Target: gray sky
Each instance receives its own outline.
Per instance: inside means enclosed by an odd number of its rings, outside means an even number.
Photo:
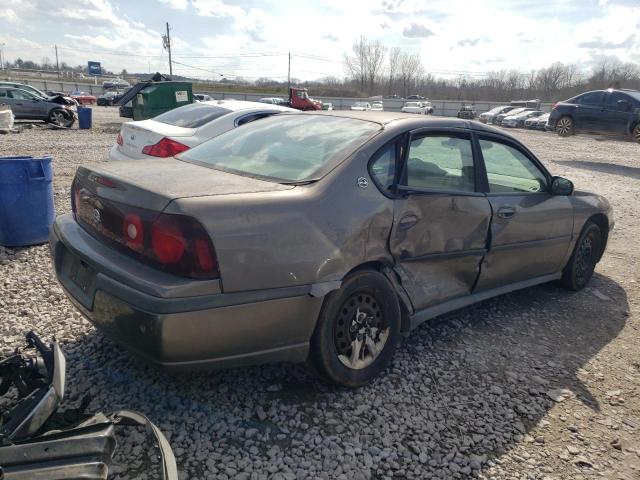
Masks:
[[[218,78],[220,73],[229,76],[287,78],[287,52],[293,52],[292,77],[312,80],[327,75],[344,76],[342,55],[360,35],[381,41],[389,47],[397,46],[406,51],[421,53],[425,70],[440,76],[453,76],[462,71],[477,77],[490,70],[515,69],[526,71],[543,67],[555,61],[578,64],[586,69],[604,55],[617,56],[620,60],[640,63],[640,0],[467,0],[374,0],[308,0],[290,2],[247,0],[73,0],[3,0],[0,9],[0,43],[7,59],[55,60],[53,45],[58,43],[60,60],[74,65],[85,64],[89,60],[100,61],[105,68],[118,72],[124,68],[131,72],[167,71],[168,62],[161,41],[165,20],[171,24],[174,45],[175,72],[191,76]],[[317,58],[302,58],[300,54]]]

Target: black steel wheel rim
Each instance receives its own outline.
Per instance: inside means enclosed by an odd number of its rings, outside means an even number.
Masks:
[[[373,294],[361,292],[350,296],[341,306],[337,314],[334,326],[334,343],[339,360],[346,366],[353,369],[362,369],[372,364],[378,357],[385,345],[389,334],[389,328],[384,317],[382,306]]]
[[[576,279],[580,284],[586,280],[593,270],[595,265],[595,254],[593,234],[589,234],[581,242],[576,253]]]

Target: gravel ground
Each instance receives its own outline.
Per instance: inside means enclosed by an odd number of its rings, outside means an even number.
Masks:
[[[607,195],[616,213],[616,228],[590,287],[579,293],[570,293],[551,283],[489,300],[422,325],[400,346],[392,367],[371,385],[357,390],[334,389],[317,381],[299,365],[274,365],[173,377],[146,366],[95,332],[67,301],[52,272],[46,246],[0,250],[0,350],[22,344],[23,332],[34,328],[45,340],[55,336],[62,344],[68,360],[68,405],[77,406],[84,395],[92,395],[91,410],[111,411],[125,407],[143,411],[164,430],[174,448],[182,478],[358,479],[363,478],[640,479],[640,369],[638,329],[640,325],[638,240],[640,236],[640,145],[581,136],[563,139],[547,132],[514,131],[554,173],[572,178],[577,186]],[[77,165],[105,160],[121,122],[114,108],[95,108],[93,131],[35,129],[0,137],[1,155],[53,153],[57,213],[70,210],[69,189]],[[113,478],[149,478],[140,431],[121,442]]]

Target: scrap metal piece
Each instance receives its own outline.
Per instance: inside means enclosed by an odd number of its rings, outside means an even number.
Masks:
[[[66,360],[58,344],[45,345],[34,332],[26,334],[27,348],[36,349],[38,356],[28,357],[18,350],[12,355],[0,360],[0,396],[16,390],[17,400],[12,408],[0,412],[0,480],[59,480],[80,478],[90,480],[107,479],[108,466],[113,457],[116,446],[115,425],[127,426],[138,425],[145,426],[149,435],[159,446],[163,479],[178,480],[176,463],[169,442],[159,429],[145,416],[136,412],[123,410],[107,416],[102,413],[88,415],[83,412],[88,402],[84,400],[80,409],[56,412],[64,397]]]

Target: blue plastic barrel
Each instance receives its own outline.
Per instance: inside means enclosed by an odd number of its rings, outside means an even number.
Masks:
[[[55,215],[55,211],[52,182],[52,157],[35,158],[31,157],[0,157],[0,245],[9,246],[22,246],[43,243],[47,241],[49,228],[53,222]]]
[[[92,109],[88,107],[82,107],[77,107],[78,119],[78,124],[80,129],[91,129],[92,125]]]

